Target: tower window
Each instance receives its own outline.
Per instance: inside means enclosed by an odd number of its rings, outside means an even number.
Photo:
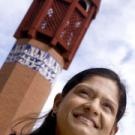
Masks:
[[[91,0],[79,0],[79,4],[87,11],[88,11],[91,4]]]

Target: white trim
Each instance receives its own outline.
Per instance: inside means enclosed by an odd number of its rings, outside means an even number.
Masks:
[[[60,64],[56,61],[54,57],[53,57],[47,52],[43,51],[40,49],[32,46],[28,44],[21,45],[15,44],[13,48],[8,56],[7,60],[5,61],[9,63],[10,62],[17,62],[23,65],[28,66],[28,67],[33,69],[37,71],[39,71],[40,74],[51,82],[53,82],[57,75],[58,74],[61,72],[62,68]]]

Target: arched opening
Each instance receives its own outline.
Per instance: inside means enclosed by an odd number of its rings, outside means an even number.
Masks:
[[[88,11],[91,4],[91,1],[89,0],[79,0],[79,4],[87,11]]]

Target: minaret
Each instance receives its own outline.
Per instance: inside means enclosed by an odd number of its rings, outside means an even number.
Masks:
[[[21,23],[15,34],[16,42],[14,46],[8,56],[0,72],[0,135],[8,135],[11,127],[11,123],[16,119],[25,115],[36,112],[40,112],[49,94],[51,89],[51,85],[56,77],[63,69],[67,69],[71,62],[74,56],[87,29],[91,22],[95,17],[99,8],[100,0],[33,0],[33,2],[24,18]]]

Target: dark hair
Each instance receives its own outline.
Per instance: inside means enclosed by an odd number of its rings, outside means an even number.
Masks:
[[[77,74],[70,79],[65,86],[62,91],[62,96],[65,97],[72,88],[78,84],[88,79],[89,79],[94,76],[99,76],[107,78],[112,80],[117,83],[116,84],[118,88],[119,92],[119,105],[117,114],[116,119],[116,123],[120,120],[124,113],[126,108],[126,91],[125,87],[121,81],[118,75],[113,71],[109,69],[103,68],[92,68],[83,71]],[[46,118],[40,127],[32,133],[29,135],[43,135],[47,134],[51,135],[55,135],[56,121],[56,117],[52,116],[52,110],[48,113]]]

